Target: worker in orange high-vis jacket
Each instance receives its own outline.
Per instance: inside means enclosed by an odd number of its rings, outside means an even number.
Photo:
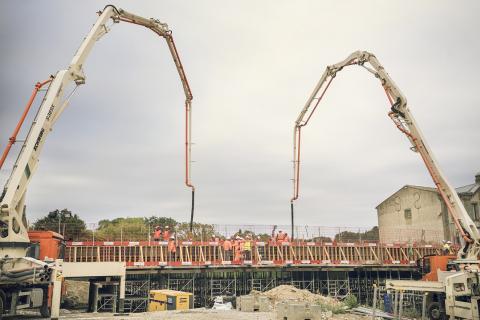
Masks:
[[[160,227],[161,226],[156,226],[154,232],[153,237],[154,241],[160,241],[162,237],[162,231]]]
[[[223,241],[224,259],[226,261],[231,261],[232,255],[232,241],[228,238],[227,238]]]
[[[169,238],[168,245],[169,261],[174,262],[172,261],[176,261],[176,245],[175,240],[173,235]]]
[[[234,260],[236,261],[240,261],[242,258],[242,250],[243,248],[242,241],[241,237],[237,236],[235,241],[234,244],[234,248],[235,252],[234,253],[235,255]]]
[[[284,241],[285,237],[285,235],[282,230],[279,230],[278,235],[277,233],[276,238],[275,240],[280,243],[282,243]]]
[[[171,234],[169,227],[170,226],[165,226],[165,229],[163,233],[163,240],[165,241],[169,241]]]

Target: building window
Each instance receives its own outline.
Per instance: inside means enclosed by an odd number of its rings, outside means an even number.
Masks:
[[[407,224],[411,224],[412,222],[412,214],[411,209],[405,209],[404,212],[404,216],[406,223]]]
[[[479,220],[480,212],[479,213],[478,203],[472,203],[473,213],[473,219],[475,220]]]

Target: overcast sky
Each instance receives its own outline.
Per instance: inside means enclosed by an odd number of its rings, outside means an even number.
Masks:
[[[340,61],[355,50],[367,50],[374,53],[407,97],[411,109],[450,182],[456,186],[470,184],[480,169],[480,97],[479,93],[480,55],[480,1],[185,1],[113,1],[117,6],[142,16],[159,18],[171,28],[193,92],[193,181],[197,188],[196,219],[202,222],[225,224],[289,224],[292,173],[291,166],[293,123],[326,66]],[[69,208],[88,222],[118,217],[151,215],[170,216],[181,221],[189,220],[190,192],[184,185],[183,90],[165,42],[147,29],[127,24],[117,24],[96,44],[84,67],[88,82],[79,89],[47,140],[27,195],[28,218],[31,222],[56,208]],[[339,73],[310,125],[303,130],[302,181],[295,214],[298,224],[337,226],[371,227],[377,223],[375,206],[405,184],[433,185],[419,156],[409,150],[409,143],[387,118],[388,104],[378,81],[363,69],[353,67]],[[100,1],[0,1],[0,143],[5,146],[35,83],[66,67],[103,6]],[[12,155],[0,173],[2,185],[10,173],[14,159]],[[26,137],[26,128],[18,138]],[[18,153],[19,143],[12,151]]]

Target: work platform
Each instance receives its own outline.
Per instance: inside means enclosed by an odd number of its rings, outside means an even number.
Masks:
[[[244,251],[240,254],[234,250],[226,253],[221,242],[176,241],[175,253],[168,250],[168,241],[118,241],[76,242],[72,241],[67,243],[65,258],[65,262],[125,262],[128,269],[163,268],[173,269],[192,268],[264,267],[315,266],[336,267],[359,266],[407,267],[415,265],[417,260],[427,255],[436,255],[441,253],[440,246],[428,244],[416,244],[412,245],[399,243],[385,244],[374,242],[349,242],[345,243],[329,242],[306,242],[302,241],[288,242],[264,242],[260,241],[252,242],[252,252],[246,256]]]

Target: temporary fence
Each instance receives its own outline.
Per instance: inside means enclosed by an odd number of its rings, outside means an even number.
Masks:
[[[295,226],[293,232],[293,239],[298,241],[329,242],[360,242],[379,241],[383,243],[389,243],[428,244],[437,245],[442,243],[442,233],[438,230],[411,228],[384,228],[380,231],[377,227],[369,228],[347,227],[313,226]],[[214,238],[229,238],[239,236],[244,238],[248,235],[257,240],[267,241],[274,237],[280,232],[287,233],[289,238],[292,238],[291,226],[285,225],[243,225],[197,224],[191,234],[187,225],[179,224],[170,226],[170,234],[174,235],[176,240],[208,241]],[[152,241],[155,226],[143,224],[134,225],[128,224],[119,224],[114,227],[104,228],[94,223],[88,223],[85,229],[73,228],[67,224],[62,224],[58,229],[65,236],[66,240],[75,241]]]

